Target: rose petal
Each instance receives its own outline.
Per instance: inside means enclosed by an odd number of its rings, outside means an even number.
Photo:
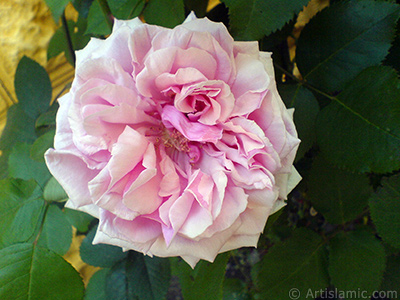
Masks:
[[[199,123],[191,122],[180,112],[172,106],[164,106],[161,117],[164,125],[168,128],[174,128],[178,130],[182,135],[190,141],[205,142],[210,142],[215,143],[221,138],[222,134],[222,129],[215,126],[210,126]]]

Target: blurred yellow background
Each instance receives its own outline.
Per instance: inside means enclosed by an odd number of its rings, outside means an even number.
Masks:
[[[47,47],[49,42],[57,27],[48,8],[43,0],[1,0],[0,3],[0,106],[0,133],[5,124],[6,110],[16,99],[14,88],[14,76],[17,65],[20,59],[25,55],[35,60],[46,68],[50,76],[54,90],[53,95],[57,94],[62,89],[66,82],[71,81],[73,77],[73,68],[68,64],[63,56],[53,59],[47,63]]]

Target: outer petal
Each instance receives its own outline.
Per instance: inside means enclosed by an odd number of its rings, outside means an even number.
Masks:
[[[88,187],[88,182],[94,178],[97,175],[98,171],[89,169],[86,163],[79,157],[68,151],[57,150],[49,149],[45,154],[46,163],[51,173],[63,187],[69,197],[69,201],[67,203],[67,207],[84,211],[98,218],[99,214],[98,207],[92,203],[92,202]]]

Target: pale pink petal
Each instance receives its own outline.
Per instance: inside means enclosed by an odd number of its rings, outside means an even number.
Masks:
[[[144,24],[140,19],[141,18],[136,17],[136,18],[129,20],[122,20],[114,19],[113,29],[112,32],[113,33],[111,36],[115,33],[120,31],[120,28],[127,27],[131,30],[129,31],[132,32],[132,30],[136,30],[139,27]],[[125,41],[122,42],[125,43]]]
[[[165,106],[162,113],[162,120],[164,124],[167,128],[173,128],[177,129],[180,133],[190,141],[207,142],[211,142],[215,143],[221,138],[222,134],[222,129],[216,126],[212,126],[206,125],[200,123],[190,122],[182,113],[177,110],[172,106]]]
[[[256,59],[248,55],[239,53],[235,59],[237,70],[236,79],[232,86],[232,91],[236,98],[236,101],[232,116],[239,116],[243,115],[247,117],[248,114],[258,109],[260,106],[267,92],[267,89],[270,82],[270,78],[265,70],[263,63]]]
[[[257,247],[258,241],[260,237],[260,233],[256,234],[247,234],[241,235],[235,234],[232,236],[230,238],[223,246],[220,250],[219,253],[221,253],[229,251],[243,247]]]
[[[212,262],[220,251],[223,246],[230,238],[238,228],[239,224],[235,224],[226,230],[216,234],[211,238],[205,238],[197,241],[183,237],[179,235],[176,235],[173,241],[170,245],[166,245],[165,241],[161,238],[157,239],[150,249],[151,254],[162,257],[176,256],[187,257],[195,257],[206,260]]]
[[[177,172],[175,163],[172,160],[163,150],[161,153],[162,158],[160,164],[160,169],[163,175],[160,184],[160,189],[159,194],[162,198],[180,192],[180,177]]]
[[[206,51],[195,48],[183,49],[174,47],[157,50],[147,57],[144,63],[145,67],[138,75],[136,79],[136,85],[138,90],[143,96],[159,98],[163,95],[160,95],[161,91],[156,88],[155,80],[160,74],[167,73],[175,74],[180,68],[195,68],[201,72],[207,79],[214,79],[217,65],[215,59],[209,54]],[[197,57],[197,59],[193,61],[192,57]]]
[[[131,89],[134,89],[134,82],[130,74],[125,71],[119,62],[115,59],[103,57],[99,57],[94,59],[86,60],[76,67],[75,75],[75,79],[72,85],[73,90],[87,81],[95,78],[100,79],[113,84],[124,86]]]
[[[68,114],[71,102],[71,94],[66,94],[57,100],[60,106],[57,113],[56,120],[57,125],[55,138],[54,141],[54,147],[59,150],[75,150],[76,148],[71,141],[73,141],[72,130],[71,130],[68,118]]]
[[[213,222],[213,218],[211,212],[207,209],[199,205],[197,201],[193,201],[192,206],[184,223],[180,229],[178,233],[191,239],[194,239],[201,235]]]
[[[225,196],[223,201],[221,210],[218,216],[214,220],[212,225],[208,227],[204,233],[202,234],[202,238],[207,238],[211,237],[218,232],[228,229],[238,219],[242,212],[246,209],[247,205],[247,201],[248,195],[246,195],[243,189],[237,187],[231,186],[226,189]]]
[[[177,26],[174,30],[166,31],[160,33],[155,36],[152,43],[153,49],[156,50],[173,47],[178,47],[182,49],[186,49],[195,48],[204,50],[208,53],[211,54],[217,63],[215,77],[208,79],[218,79],[230,83],[235,74],[235,66],[233,58],[232,47],[228,42],[225,50],[213,34],[209,32],[199,31],[194,31],[184,27],[185,26]]]
[[[69,198],[68,207],[84,211],[98,218],[98,208],[93,204],[87,183],[97,175],[98,171],[89,169],[84,161],[79,157],[74,154],[67,151],[50,149],[45,154],[45,160],[50,172],[63,187]],[[78,174],[75,170],[79,170]],[[70,175],[74,173],[74,177]]]
[[[183,27],[192,31],[199,32],[205,32],[211,34],[222,48],[224,52],[229,54],[233,52],[233,45],[234,41],[232,37],[223,23],[219,23],[213,22],[206,18],[196,19],[183,23],[175,28]]]
[[[109,212],[101,209],[100,214],[98,232],[102,232],[99,237],[95,237],[94,243],[109,243],[122,247],[126,247],[140,251],[147,252],[156,239],[161,235],[161,227],[159,223],[150,219],[143,217],[138,217],[133,220],[127,220],[121,219]]]
[[[205,81],[208,79],[200,71],[196,69],[191,67],[181,68],[176,71],[176,73],[163,73],[158,76],[155,80],[155,84],[158,90],[162,91],[167,90],[172,87],[186,85]]]
[[[251,57],[258,58],[259,56],[260,51],[259,50],[259,45],[257,41],[235,41],[233,46],[233,50],[235,57],[240,53],[247,54],[245,55],[250,55]]]

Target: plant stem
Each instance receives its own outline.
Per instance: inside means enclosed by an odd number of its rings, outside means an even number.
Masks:
[[[69,54],[71,55],[73,62],[73,63],[75,67],[75,61],[76,59],[73,45],[71,36],[69,30],[68,24],[65,15],[65,9],[61,17],[62,24],[64,29],[68,45]]]
[[[106,0],[98,0],[98,2],[100,6],[102,11],[106,18],[106,21],[110,29],[112,29],[113,25],[112,19],[111,18],[112,14],[109,6]]]
[[[9,98],[13,104],[16,104],[17,102],[14,98],[13,96],[7,88],[5,84],[4,84],[2,80],[0,80],[0,85],[4,90]],[[7,101],[5,101],[7,108],[10,106]]]
[[[39,239],[43,229],[45,220],[46,219],[46,215],[48,211],[49,206],[50,204],[46,201],[45,200],[46,205],[45,203],[45,209],[43,215],[38,233],[33,243],[35,245],[36,245]]]

